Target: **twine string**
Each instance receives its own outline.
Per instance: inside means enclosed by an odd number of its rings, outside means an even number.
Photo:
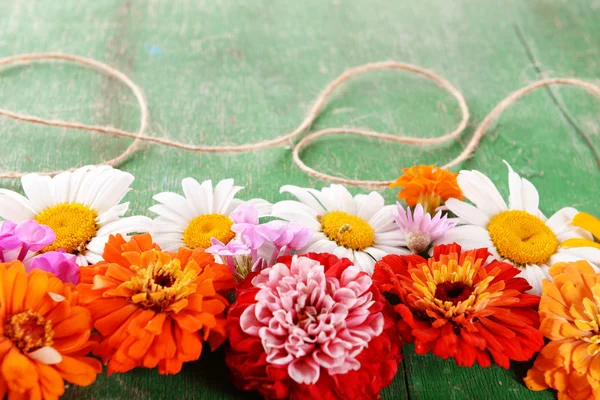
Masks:
[[[569,85],[583,88],[600,98],[600,87],[591,83],[577,79],[561,78],[549,78],[534,82],[513,92],[498,104],[494,108],[477,127],[473,135],[461,153],[441,168],[446,169],[453,168],[473,155],[491,123],[520,98],[540,88],[552,85]],[[410,141],[403,141],[401,137],[395,137],[375,132],[352,129],[330,128],[311,133],[300,140],[293,150],[293,159],[299,168],[309,175],[322,180],[353,186],[369,187],[373,188],[389,186],[392,181],[363,180],[344,178],[327,174],[316,170],[308,166],[300,159],[300,151],[318,138],[330,135],[349,134],[361,136],[372,137],[386,141],[391,141],[415,144]],[[442,142],[446,140],[437,142],[436,139],[443,139],[452,134],[429,140],[429,144]]]
[[[422,138],[396,135],[355,128],[330,128],[311,133],[303,138],[294,146],[292,154],[294,163],[303,171],[309,175],[323,180],[355,186],[372,187],[388,186],[391,181],[381,181],[350,179],[334,176],[320,172],[306,165],[300,158],[300,151],[317,138],[329,135],[350,134],[379,139],[384,141],[408,144],[418,146],[440,144],[458,138],[466,127],[469,119],[469,112],[467,104],[461,92],[450,83],[438,75],[419,66],[393,61],[369,63],[347,70],[326,86],[300,125],[291,132],[282,136],[254,143],[240,145],[216,146],[189,144],[145,134],[149,123],[148,105],[141,89],[125,74],[108,65],[86,57],[59,53],[35,53],[12,56],[0,59],[0,67],[15,64],[39,61],[57,60],[70,62],[95,69],[104,74],[117,79],[129,87],[136,99],[140,108],[140,126],[136,133],[108,126],[90,125],[78,122],[69,122],[56,119],[46,119],[0,108],[0,115],[20,121],[83,131],[96,132],[103,134],[134,139],[127,149],[114,158],[101,163],[101,165],[117,166],[137,150],[139,142],[149,142],[196,152],[215,153],[231,153],[255,151],[285,145],[293,142],[305,132],[309,130],[322,111],[331,95],[348,80],[366,72],[381,70],[401,70],[415,73],[429,79],[452,95],[457,101],[462,117],[457,127],[452,131],[442,136],[431,138]],[[476,150],[479,143],[493,120],[500,116],[503,111],[521,97],[541,87],[556,84],[571,85],[585,88],[600,97],[600,87],[590,83],[576,79],[552,78],[535,82],[512,93],[495,107],[481,123],[463,151],[442,168],[451,168],[469,158]],[[0,178],[20,178],[27,173],[12,171],[2,171]],[[55,175],[64,171],[39,171],[39,175]]]

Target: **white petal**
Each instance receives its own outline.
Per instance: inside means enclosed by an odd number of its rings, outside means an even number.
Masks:
[[[539,209],[539,195],[534,185],[526,179],[519,176],[505,160],[504,162],[509,170],[509,192],[510,190],[509,201],[510,209],[523,210],[537,216]]]
[[[274,204],[272,208],[272,216],[273,216],[290,221],[295,221],[311,229],[316,231],[320,230],[321,226],[317,219],[317,211],[302,203],[291,200],[286,200]]]
[[[521,269],[521,273],[516,276],[526,279],[532,288],[527,292],[538,296],[542,294],[542,280],[547,279],[553,280],[548,272],[548,266],[544,265],[540,266],[534,265],[527,265],[526,267]]]
[[[101,227],[97,232],[97,236],[106,236],[119,233],[125,236],[132,233],[143,233],[148,232],[153,233],[154,229],[153,221],[149,218],[144,216],[133,216],[129,217],[121,218],[119,220],[111,222]]]
[[[272,212],[273,204],[263,199],[259,198],[255,198],[247,201],[247,203],[249,203],[255,206],[258,211],[259,217],[269,216]],[[230,212],[226,214],[229,216]]]
[[[354,255],[352,250],[342,246],[339,246],[334,249],[332,253],[339,258],[347,258],[352,261],[354,261]]]
[[[328,239],[324,239],[319,241],[318,241],[309,246],[306,250],[298,252],[301,253],[307,253],[311,252],[318,253],[331,253],[338,246],[335,242]]]
[[[194,179],[189,177],[182,180],[182,186],[185,197],[188,199],[192,207],[195,209],[196,215],[200,215],[207,214],[212,212],[208,205],[208,197],[201,185]],[[212,205],[212,193],[210,201]],[[212,185],[211,188],[212,191]]]
[[[356,204],[351,194],[343,185],[337,184],[333,184],[328,187],[322,188],[322,193],[326,196],[334,200],[336,204],[335,210],[344,211],[355,216],[356,212]],[[331,207],[328,211],[332,211]]]
[[[100,227],[123,216],[128,211],[129,205],[129,201],[112,207],[105,212],[99,215],[97,219],[97,223]]]
[[[40,176],[36,174],[27,174],[21,180],[23,189],[26,195],[29,199],[34,210],[38,213],[51,206],[57,204],[55,196],[55,185],[50,176]]]
[[[399,229],[393,217],[393,211],[397,207],[394,205],[388,205],[380,209],[368,222],[371,227],[377,232],[386,232],[395,230]]]
[[[385,204],[384,199],[379,193],[373,191],[367,195],[363,194],[359,194],[354,197],[356,204],[356,214],[360,217],[366,221],[369,221],[377,212],[383,208]]]
[[[73,175],[69,172],[63,172],[53,177],[53,180],[55,188],[55,200],[57,204],[61,203],[65,203],[69,202],[70,183],[71,175]]]
[[[584,260],[590,263],[595,265],[600,266],[600,249],[595,248],[591,247],[573,247],[571,248],[563,248],[559,250],[559,254],[573,257],[579,260]]]
[[[591,240],[593,239],[592,234],[571,224],[573,219],[578,212],[575,208],[570,207],[566,207],[559,210],[547,220],[546,224],[557,236],[561,242],[571,238],[582,238]]]
[[[29,200],[23,196],[15,192],[5,189],[0,189],[0,217],[17,223],[33,218],[36,214]]]
[[[406,247],[400,246],[392,246],[379,244],[375,244],[370,248],[364,250],[372,254],[370,250],[369,252],[368,250],[372,248],[382,251],[386,254],[391,254],[404,255],[411,254],[411,250],[410,252]]]
[[[207,213],[214,213],[214,198],[213,191],[212,180],[207,180],[203,182],[200,186],[205,194],[206,208],[207,206]]]
[[[507,210],[506,204],[496,187],[489,178],[480,172],[475,170],[471,171],[462,170],[457,179],[459,185],[465,196],[481,210],[489,216],[492,216]]]
[[[398,229],[392,231],[380,233],[375,233],[375,243],[379,245],[398,246],[406,246],[407,242],[406,241],[406,237],[403,231]]]
[[[162,217],[157,217],[154,221],[154,231],[156,232],[165,233],[169,232],[178,233],[182,235],[185,230],[189,225],[187,222],[183,224],[178,223],[166,218]]]
[[[442,244],[448,244],[457,243],[463,247],[463,250],[470,250],[480,248],[487,248],[491,251],[494,246],[490,238],[489,233],[486,229],[473,225],[462,225],[454,228],[444,234],[441,238],[436,240],[432,245],[435,246]]]
[[[61,302],[65,300],[65,297],[59,294],[52,292],[48,292],[49,297],[55,302]]]
[[[221,180],[215,187],[214,195],[213,212],[221,214],[226,214],[231,202],[239,191],[244,188],[241,186],[234,186],[234,180],[232,179]]]
[[[445,203],[448,209],[460,218],[461,223],[466,224],[471,224],[486,228],[490,221],[490,218],[484,213],[479,209],[465,202],[452,198],[446,201]]]
[[[187,219],[180,214],[176,211],[167,206],[160,204],[150,206],[149,211],[150,211],[159,215],[160,216],[172,221],[179,225],[183,225],[187,226],[191,221]]]
[[[88,266],[89,264],[84,254],[78,254],[76,257],[76,263],[80,266]]]
[[[153,199],[159,202],[168,207],[182,216],[185,220],[190,221],[194,219],[197,215],[195,210],[190,203],[186,198],[178,194],[170,192],[163,192],[157,194],[153,196]]]
[[[374,268],[376,261],[368,254],[364,252],[358,251],[354,251],[354,258],[355,256],[354,264],[362,270],[366,272],[370,275],[373,275]]]
[[[49,346],[46,346],[32,352],[26,353],[30,358],[39,362],[43,364],[49,365],[58,364],[62,362],[62,355],[58,351],[53,348]]]
[[[96,210],[100,213],[102,213],[114,206],[119,204],[126,194],[131,190],[130,186],[134,179],[133,175],[116,169],[111,169],[103,173],[97,180],[105,182],[98,189],[95,198],[91,201],[90,206],[91,208]]]
[[[310,192],[315,190],[313,189],[307,189],[292,185],[286,185],[280,188],[280,193],[288,192],[294,196],[302,203],[306,205],[319,213],[324,213],[326,211],[316,197]]]
[[[390,252],[380,248],[373,246],[365,249],[364,248],[364,252],[368,253],[371,257],[378,261],[379,260],[389,254],[395,254],[392,252]]]

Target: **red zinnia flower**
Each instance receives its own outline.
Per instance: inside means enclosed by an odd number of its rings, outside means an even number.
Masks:
[[[401,340],[395,324],[393,310],[385,301],[369,276],[346,259],[339,259],[331,254],[312,254],[279,258],[280,263],[264,270],[253,278],[251,284],[238,287],[237,299],[230,309],[227,322],[230,343],[225,360],[232,373],[236,385],[246,390],[257,390],[268,399],[339,399],[377,399],[381,390],[391,383],[401,359]]]
[[[461,253],[460,245],[454,244],[434,247],[434,257],[427,260],[415,255],[406,256],[388,255],[376,264],[373,279],[401,317],[399,327],[405,340],[415,343],[415,351],[419,354],[425,354],[431,350],[436,355],[445,359],[452,356],[459,366],[471,366],[476,362],[483,367],[490,366],[492,357],[497,364],[505,368],[509,367],[510,360],[523,361],[530,359],[543,345],[543,337],[538,330],[539,318],[536,308],[540,297],[524,293],[531,288],[525,279],[514,277],[521,271],[507,263],[494,261],[484,266],[489,254],[485,248]]]

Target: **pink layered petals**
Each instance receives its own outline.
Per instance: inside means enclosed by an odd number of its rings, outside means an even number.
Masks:
[[[286,247],[290,251],[296,251],[306,246],[313,233],[302,225],[294,221],[291,222],[283,224],[278,230],[278,237],[273,242],[277,247],[281,248]]]
[[[27,220],[15,225],[12,221],[3,221],[0,230],[0,262],[6,262],[15,260],[24,261],[28,258],[28,254],[38,252],[55,241],[56,237],[54,233],[50,227],[38,224],[35,220]]]
[[[48,252],[33,258],[27,269],[29,273],[32,269],[40,269],[52,273],[61,280],[66,283],[69,282],[75,284],[77,284],[79,280],[79,268],[76,262],[76,257],[77,256],[60,251],[56,251],[52,252]]]
[[[23,246],[26,246],[30,251],[35,252],[42,250],[45,247],[53,243],[56,239],[55,234],[51,228],[47,226],[39,224],[33,220],[27,220],[15,226],[14,231],[15,236],[22,242]]]
[[[235,239],[226,244],[226,245],[217,239],[215,238],[211,238],[211,246],[205,250],[208,253],[220,256],[230,256],[245,255],[250,254],[250,248],[246,245],[240,241]]]
[[[311,258],[294,256],[290,266],[280,263],[264,270],[252,280],[252,285],[261,289],[255,296],[256,303],[249,306],[241,315],[240,324],[243,331],[248,335],[260,337],[268,362],[275,365],[287,366],[288,375],[297,383],[314,384],[319,380],[322,368],[330,375],[343,374],[362,367],[356,358],[372,339],[383,332],[384,317],[381,312],[372,313],[369,308],[374,304],[371,278],[355,266],[348,266],[338,278],[325,273],[324,266]]]
[[[394,219],[396,223],[405,233],[407,241],[407,247],[414,253],[420,253],[426,250],[432,242],[440,238],[447,232],[456,226],[457,222],[453,220],[448,220],[447,215],[443,215],[441,209],[432,217],[429,213],[425,213],[421,204],[417,204],[412,211],[410,207],[405,208],[397,201],[397,213],[394,213]]]

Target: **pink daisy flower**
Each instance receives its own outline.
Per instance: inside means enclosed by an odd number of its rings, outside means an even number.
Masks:
[[[394,218],[397,224],[404,232],[406,236],[407,246],[413,253],[421,253],[428,249],[432,242],[442,237],[447,232],[456,226],[457,221],[453,219],[448,219],[447,215],[443,215],[441,209],[432,217],[429,213],[425,213],[421,204],[417,204],[412,211],[410,207],[405,208],[397,201],[397,213],[394,213]]]

